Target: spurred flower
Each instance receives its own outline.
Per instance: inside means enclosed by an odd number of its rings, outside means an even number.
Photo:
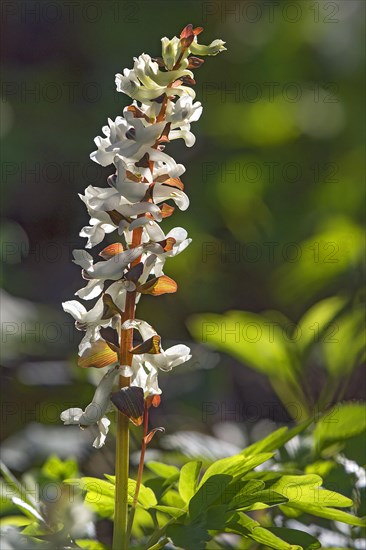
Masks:
[[[171,347],[164,351],[161,346],[157,354],[153,348],[146,352],[140,354],[140,359],[139,360],[141,365],[147,365],[151,368],[158,369],[165,371],[170,371],[175,367],[191,359],[190,348],[182,343]],[[136,320],[128,320],[122,324],[122,330],[127,330],[132,328],[138,330],[142,337],[144,342],[149,342],[152,338],[157,336],[157,332],[149,324],[144,321],[135,319]]]
[[[116,376],[119,372],[119,367],[112,367],[103,377],[97,387],[93,398],[90,404],[86,407],[84,411],[80,408],[71,408],[62,412],[60,416],[65,425],[79,425],[82,429],[93,425],[97,426],[99,433],[93,443],[94,447],[99,448],[103,446],[105,442],[106,436],[109,430],[110,421],[105,415],[111,407],[110,397]]]
[[[190,205],[181,177],[186,168],[167,153],[171,141],[181,138],[188,148],[196,142],[190,126],[202,115],[202,104],[195,100],[195,72],[203,63],[201,56],[217,54],[225,49],[223,40],[215,40],[207,46],[199,44],[198,38],[203,29],[190,24],[183,29],[179,37],[162,38],[162,57],[153,58],[144,53],[135,58],[131,69],[125,69],[115,77],[117,91],[126,94],[133,102],[107,124],[95,139],[96,150],[91,153],[91,159],[102,166],[114,166],[114,173],[107,178],[107,185],[103,187],[89,185],[80,197],[87,209],[91,221],[80,230],[80,236],[86,238],[85,249],[98,248],[99,259],[95,260],[86,250],[73,250],[74,263],[81,267],[82,276],[88,283],[75,294],[84,301],[97,300],[88,311],[77,299],[64,302],[63,307],[74,318],[77,329],[85,332],[79,347],[79,366],[85,368],[110,368],[100,383],[91,404],[85,409],[69,409],[61,414],[65,424],[98,425],[99,435],[94,444],[99,447],[103,444],[110,420],[105,415],[110,406],[110,396],[115,376],[119,374],[130,379],[131,388],[114,391],[113,399],[119,410],[137,424],[142,422],[141,403],[158,404],[161,392],[158,382],[158,372],[171,370],[191,359],[190,349],[181,343],[165,350],[156,331],[144,321],[134,319],[136,304],[143,295],[157,296],[176,292],[178,284],[164,272],[166,260],[180,254],[192,242],[184,228],[176,227],[166,233],[160,226],[161,221],[173,214],[177,208],[184,212]],[[125,330],[137,329],[143,341],[127,350]],[[108,234],[113,240],[101,245]]]

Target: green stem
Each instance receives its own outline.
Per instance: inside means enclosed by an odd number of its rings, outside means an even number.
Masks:
[[[115,506],[115,512],[112,550],[128,550],[129,542],[127,529],[128,523],[128,490],[129,468],[129,418],[117,410],[116,456]],[[129,350],[133,347],[133,329],[121,331],[120,344],[120,366],[131,366],[132,362],[132,356]],[[136,299],[136,291],[127,293],[124,315],[121,318],[121,324],[129,319],[134,319],[135,315]],[[133,231],[132,242],[132,246],[138,246],[141,241],[141,236],[142,230],[139,228]],[[130,378],[119,376],[119,382],[120,388],[126,387],[130,385]],[[131,263],[131,269],[139,260],[139,258]]]
[[[147,550],[151,550],[160,538],[165,535],[166,530],[169,526],[170,525],[176,521],[176,518],[173,517],[162,527],[154,532],[151,536],[147,544],[146,549]],[[149,545],[154,545],[152,546]]]
[[[129,465],[129,418],[118,411],[117,416],[117,429],[116,452],[116,473],[115,496],[115,513],[114,522],[113,543],[112,550],[128,550],[127,526],[128,520],[128,487]]]
[[[146,438],[148,431],[148,408],[145,400],[143,427],[144,425],[140,458],[137,477],[135,491],[131,508],[127,529],[127,533],[128,539],[130,538],[137,504],[138,500],[139,492],[142,480],[143,471],[144,467],[144,462],[147,444],[146,443]]]
[[[159,550],[163,548],[164,548],[165,545],[170,542],[169,538],[166,537],[159,542],[148,548],[150,549],[147,550]]]

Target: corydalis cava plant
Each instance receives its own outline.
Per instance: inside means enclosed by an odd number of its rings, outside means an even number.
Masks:
[[[191,123],[198,120],[202,112],[202,104],[195,100],[193,69],[200,67],[204,61],[198,56],[215,55],[224,50],[224,42],[216,40],[206,47],[198,43],[197,37],[203,29],[187,25],[179,37],[162,39],[162,57],[153,59],[145,53],[134,59],[134,67],[116,75],[116,88],[134,101],[114,120],[110,119],[102,129],[104,136],[95,138],[96,149],[91,155],[92,160],[103,166],[115,165],[116,172],[107,179],[108,187],[88,186],[81,198],[88,210],[90,221],[79,234],[88,239],[85,248],[89,249],[101,244],[106,235],[116,232],[120,240],[103,248],[99,253],[102,261],[95,261],[86,250],[73,251],[74,262],[82,268],[82,276],[88,283],[75,294],[85,301],[96,299],[95,305],[89,310],[77,300],[65,302],[62,308],[74,317],[78,329],[86,332],[79,346],[79,366],[107,369],[96,390],[92,402],[84,409],[74,408],[63,411],[61,418],[65,424],[76,424],[83,428],[96,424],[98,431],[94,446],[99,448],[104,444],[110,423],[107,413],[117,410],[116,488],[114,548],[126,548],[141,479],[145,449],[156,430],[148,431],[148,408],[159,405],[161,392],[158,383],[158,370],[168,371],[190,359],[190,349],[184,345],[177,345],[164,350],[157,331],[146,322],[135,318],[136,305],[142,294],[159,295],[176,292],[178,284],[164,273],[165,261],[183,251],[191,243],[185,230],[179,226],[165,234],[159,224],[163,219],[172,215],[176,207],[185,211],[190,204],[180,177],[186,170],[164,151],[170,140],[183,139],[188,148],[194,145],[195,137],[191,131]],[[141,459],[129,523],[127,517],[128,454],[128,429],[130,420],[138,425],[144,424]],[[114,341],[107,340],[102,333],[107,327],[117,332]],[[133,346],[133,333],[136,329],[141,335],[142,343]]]

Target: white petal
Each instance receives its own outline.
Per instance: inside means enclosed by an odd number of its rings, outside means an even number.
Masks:
[[[81,417],[83,413],[82,409],[78,408],[71,408],[66,410],[61,413],[60,418],[64,423],[66,425],[72,425],[74,424],[78,425],[79,423],[80,417]]]
[[[67,313],[68,313],[74,317],[74,319],[80,321],[86,313],[86,308],[79,302],[75,300],[70,300],[72,301],[67,301],[62,303],[63,310]]]
[[[98,449],[102,447],[105,443],[105,440],[109,430],[110,420],[106,417],[104,417],[100,419],[100,420],[97,424],[99,430],[99,434],[98,435],[95,439],[92,446]]]
[[[195,143],[196,139],[193,133],[190,131],[186,129],[182,129],[178,130],[171,130],[169,133],[169,140],[179,139],[181,138],[184,140],[187,147],[192,147]]]
[[[179,189],[173,188],[167,185],[155,184],[153,191],[153,200],[158,203],[163,202],[161,201],[172,199],[177,205],[180,210],[185,211],[189,206],[189,201],[188,197],[184,192]]]
[[[183,344],[177,344],[167,349],[165,352],[168,356],[171,356],[175,358],[176,356],[180,356],[182,357],[187,356],[191,353],[189,352],[191,351],[189,347]]]
[[[108,288],[106,293],[110,295],[114,303],[121,311],[125,311],[126,291],[127,291],[126,286],[124,280],[123,282],[117,281],[119,282],[112,283]]]
[[[109,407],[110,401],[110,396],[115,378],[119,371],[119,366],[115,367],[111,367],[107,373],[102,378],[97,387],[91,403],[86,408],[79,420],[81,425],[88,426],[97,423],[105,414]]]
[[[98,262],[88,269],[86,270],[88,275],[89,276],[94,279],[100,279],[117,280],[122,277],[124,271],[130,262],[132,262],[140,256],[142,251],[142,246],[137,246],[139,247],[132,248],[114,256],[106,261]]]
[[[169,231],[166,237],[172,237],[176,240],[177,244],[179,244],[184,241],[187,237],[187,232],[184,228],[180,227],[176,227]]]
[[[132,328],[137,329],[140,333],[144,341],[147,340],[153,336],[157,335],[157,333],[153,328],[153,327],[144,321],[136,319],[134,320],[128,320],[124,322],[122,326],[122,330],[127,330]]]
[[[93,263],[93,259],[91,255],[87,252],[84,250],[73,250],[73,254],[74,258],[73,262],[78,265],[84,269],[88,269]]]
[[[104,285],[104,281],[99,280],[97,279],[93,279],[95,280],[90,280],[87,285],[83,288],[77,291],[75,294],[76,295],[83,299],[88,300],[92,299],[98,296],[99,296],[103,289]]]
[[[147,224],[145,228],[148,234],[151,241],[156,242],[163,241],[166,237],[164,233],[158,224],[154,222],[150,221],[151,222]]]

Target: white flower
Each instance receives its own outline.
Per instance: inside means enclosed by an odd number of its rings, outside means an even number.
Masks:
[[[126,268],[129,264],[140,256],[143,250],[143,246],[137,246],[137,247],[126,250],[118,254],[107,260],[94,263],[92,256],[85,251],[81,250],[73,250],[74,262],[75,263],[83,268],[84,277],[88,279],[95,279],[99,281],[110,280],[117,280],[121,278]]]
[[[225,49],[222,40],[215,40],[208,46],[199,45],[196,37],[203,29],[187,25],[179,37],[162,38],[162,57],[155,61],[145,53],[134,59],[133,69],[126,69],[115,78],[117,90],[130,96],[134,101],[117,117],[102,128],[102,135],[95,138],[96,149],[89,157],[102,166],[116,165],[116,173],[108,177],[108,187],[88,186],[81,198],[87,208],[90,218],[89,224],[81,229],[80,236],[87,238],[86,249],[91,248],[101,243],[106,235],[118,231],[121,239],[104,247],[100,254],[104,261],[94,261],[92,256],[84,250],[73,250],[74,262],[82,268],[82,277],[88,281],[86,286],[74,294],[85,300],[97,298],[95,305],[88,311],[77,299],[64,302],[63,307],[75,320],[76,327],[86,332],[79,346],[79,367],[109,368],[97,387],[92,401],[85,409],[71,408],[60,414],[63,423],[78,425],[82,428],[97,424],[99,434],[92,445],[99,448],[104,444],[110,422],[106,415],[112,406],[110,399],[115,378],[118,374],[131,378],[131,385],[142,387],[145,398],[159,396],[158,370],[168,371],[190,359],[190,349],[181,343],[165,350],[160,347],[160,338],[150,325],[140,320],[128,320],[121,326],[121,312],[125,312],[127,296],[134,307],[143,293],[157,294],[176,290],[177,284],[167,277],[160,281],[156,279],[162,276],[166,259],[182,252],[191,242],[183,228],[177,226],[165,234],[158,223],[173,213],[174,207],[164,201],[173,201],[180,210],[185,211],[190,203],[179,178],[186,169],[165,152],[166,143],[181,138],[189,148],[195,143],[195,137],[191,130],[191,124],[199,119],[203,110],[200,102],[194,102],[195,92],[189,85],[194,83],[193,74],[189,69],[199,67],[203,61],[188,55],[215,55]],[[116,342],[121,343],[122,330],[137,329],[145,343],[134,349],[131,365],[116,366],[123,355],[117,346],[102,338],[101,329],[109,327],[117,332]]]
[[[186,76],[193,78],[193,73],[189,70],[186,69],[187,63],[182,64],[186,66],[176,70],[172,70],[168,72],[159,70],[158,64],[152,60],[148,54],[141,54],[138,58],[134,58],[134,73],[142,84],[148,88],[152,88],[168,86],[173,82]]]
[[[80,231],[79,235],[88,239],[86,246],[86,248],[91,248],[97,245],[104,239],[105,235],[110,233],[117,229],[117,227],[112,221],[107,212],[99,211],[93,209],[90,203],[91,199],[95,197],[95,188],[88,186],[85,191],[85,195],[78,194],[79,196],[86,206],[90,217],[90,226],[84,226]],[[103,191],[107,191],[104,188]]]
[[[221,52],[227,50],[224,46],[225,42],[219,39],[214,40],[211,44],[207,46],[203,45],[197,43],[197,38],[196,35],[194,39],[189,48],[191,53],[195,55],[216,55]]]
[[[103,298],[100,298],[92,309],[89,311],[79,302],[75,300],[64,302],[62,304],[64,311],[72,315],[75,320],[75,325],[77,329],[86,332],[79,346],[79,353],[82,354],[86,345],[87,345],[91,342],[94,342],[100,338],[100,329],[103,327],[107,327],[112,325],[112,319],[103,319],[104,305]]]
[[[162,46],[162,56],[166,67],[170,72],[177,62],[182,49],[179,38],[175,36],[170,41],[167,37],[161,38]]]
[[[160,353],[156,354],[149,354],[147,353],[139,355],[140,361],[149,367],[159,368],[164,371],[169,371],[173,368],[191,359],[190,349],[187,345],[179,344],[165,350],[161,349]],[[147,322],[137,319],[133,320],[128,320],[123,323],[122,330],[137,329],[140,333],[144,341],[158,334]]]
[[[85,196],[81,198],[96,217],[101,214],[106,215],[107,212],[114,211],[121,214],[122,218],[130,218],[138,216],[145,213],[148,213],[152,215],[154,219],[161,221],[162,218],[160,209],[156,205],[146,201],[140,202],[131,202],[124,197],[117,189],[113,187],[108,189],[100,188],[89,186],[86,190]],[[118,227],[114,224],[112,231]],[[140,200],[143,198],[144,194],[143,192]],[[110,182],[113,182],[112,177]]]
[[[116,230],[117,228],[110,220],[108,214],[102,212],[98,212],[93,215],[90,219],[90,226],[84,226],[80,231],[79,235],[88,239],[86,246],[86,248],[91,248],[99,244],[104,239],[105,235],[110,233]]]
[[[172,187],[168,185],[160,184],[155,184],[153,188],[152,194],[154,202],[158,204],[166,200],[172,199],[176,204],[180,210],[185,211],[189,206],[189,200],[186,194],[182,190]]]
[[[65,425],[78,425],[83,428],[96,424],[98,428],[99,433],[93,443],[94,447],[99,448],[103,446],[109,429],[110,421],[105,415],[111,406],[110,397],[116,375],[119,373],[119,367],[112,367],[103,377],[97,387],[93,398],[90,404],[83,410],[79,408],[71,408],[62,412],[60,416]]]
[[[132,202],[141,201],[145,195],[149,187],[150,182],[146,183],[142,182],[134,182],[126,179],[124,167],[126,167],[122,159],[116,157],[115,162],[117,169],[117,174],[116,178],[110,180],[115,187],[117,193],[121,194],[125,199]],[[153,188],[152,197],[155,204],[159,204],[167,200],[173,200],[181,210],[186,210],[189,205],[189,200],[186,194],[179,189],[171,187],[167,184],[156,182]],[[183,166],[170,163],[170,160],[166,160],[167,155],[159,151],[154,151],[153,158],[159,158],[163,155],[164,161],[159,161],[163,164],[162,168],[154,169],[154,177],[156,178],[160,175],[166,175],[166,180],[181,175],[181,170],[176,170],[176,167]],[[154,215],[155,219],[161,222],[161,217]],[[170,166],[164,163],[169,162]],[[152,209],[151,213],[156,212]],[[164,165],[167,167],[165,171]]]
[[[161,221],[162,218],[160,209],[156,205],[146,201],[131,203],[127,203],[124,197],[122,197],[119,192],[113,189],[113,193],[106,202],[104,198],[95,198],[94,202],[96,210],[115,210],[121,214],[125,218],[130,218],[138,216],[142,214],[148,213],[152,215],[154,219]]]
[[[167,122],[171,122],[173,127],[183,124],[189,124],[192,122],[199,120],[203,109],[202,104],[198,101],[194,103],[190,96],[182,96],[174,103],[169,101],[169,106],[167,110],[167,114],[166,118]]]
[[[152,257],[150,261],[154,261],[153,273],[157,277],[163,275],[163,270],[165,262],[168,257],[173,257],[183,252],[192,241],[193,240],[187,237],[187,231],[181,227],[177,227],[168,232],[165,238],[175,238],[175,243],[171,250],[160,252],[155,252],[155,258]]]
[[[133,371],[131,379],[131,386],[137,386],[142,388],[144,392],[144,398],[156,395],[160,395],[162,392],[158,384],[158,372],[156,368],[152,365],[145,362],[141,359],[142,356],[134,355],[132,363],[132,369]]]
[[[167,258],[176,256],[181,252],[191,243],[191,239],[187,238],[187,232],[182,228],[173,228],[166,236],[162,231],[158,224],[150,220],[143,220],[146,224],[144,228],[149,238],[149,243],[146,247],[147,252],[142,254],[141,260],[144,266],[142,274],[139,278],[139,283],[141,284],[147,281],[149,275],[151,274],[157,277],[164,275],[163,269]],[[175,242],[170,250],[164,250],[159,243],[159,241],[163,241],[170,237],[174,238]],[[141,294],[137,293],[136,303],[138,302]],[[110,290],[109,286],[108,293]]]
[[[102,130],[106,137],[104,138],[97,136],[94,141],[98,148],[97,150],[90,154],[90,158],[103,166],[107,166],[113,163],[114,158],[117,154],[123,158],[138,161],[143,157],[145,153],[150,152],[152,147],[160,136],[165,126],[165,122],[144,125],[142,119],[138,118],[134,118],[132,113],[126,112],[125,117],[119,116],[114,121],[108,119],[109,126],[104,126]]]
[[[134,99],[142,103],[146,103],[159,98],[163,95],[170,96],[174,96],[189,95],[194,98],[195,94],[193,89],[180,84],[173,87],[170,85],[185,76],[194,77],[190,70],[186,70],[187,62],[183,62],[182,67],[177,70],[166,72],[160,71],[157,63],[153,61],[150,56],[146,54],[142,54],[137,59],[136,57],[133,70],[125,69],[122,74],[116,74],[115,80],[117,91],[122,92]]]

